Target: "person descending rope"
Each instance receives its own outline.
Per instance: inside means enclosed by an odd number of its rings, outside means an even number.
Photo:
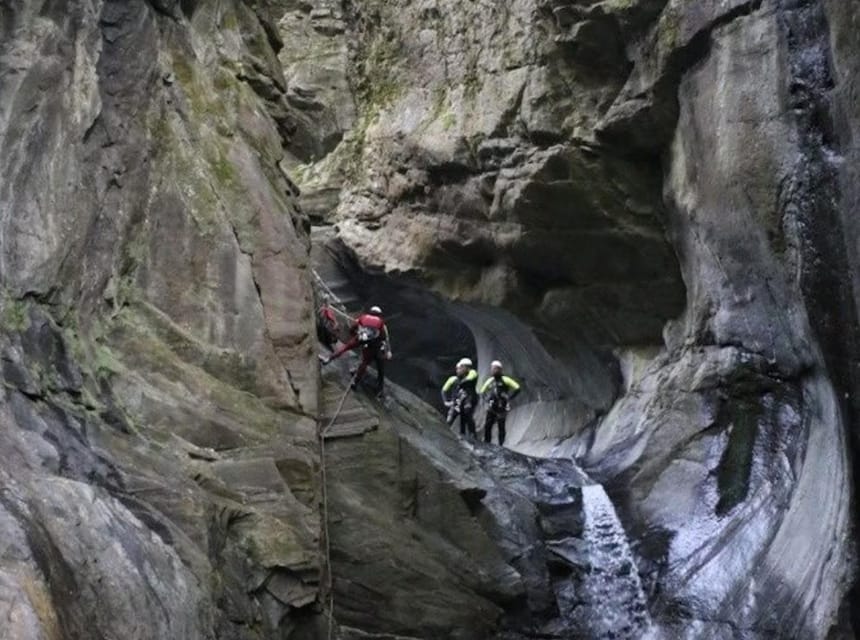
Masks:
[[[321,360],[324,365],[339,357],[348,351],[361,348],[361,361],[355,373],[351,388],[355,389],[370,364],[374,363],[377,370],[377,395],[382,396],[384,389],[384,377],[385,361],[392,358],[388,330],[382,317],[382,310],[377,306],[372,306],[367,313],[361,315],[352,322],[350,329],[351,338],[328,357]]]
[[[453,424],[459,416],[460,422],[460,433],[462,437],[467,434],[473,439],[476,435],[476,427],[474,419],[474,413],[478,401],[477,390],[478,375],[474,369],[472,361],[468,358],[463,358],[456,364],[455,375],[448,378],[442,388],[442,395],[443,401],[448,410],[447,421],[449,425]]]
[[[338,333],[339,327],[334,309],[331,305],[328,296],[324,296],[322,303],[317,314],[317,332],[318,340],[332,353],[338,340]]]
[[[492,439],[492,428],[494,423],[498,423],[499,446],[503,445],[506,435],[505,426],[507,414],[510,409],[510,402],[521,390],[520,384],[512,378],[503,374],[503,367],[501,362],[497,360],[491,363],[491,375],[481,387],[479,392],[487,404],[487,411],[484,426],[484,439],[486,443],[490,443]]]

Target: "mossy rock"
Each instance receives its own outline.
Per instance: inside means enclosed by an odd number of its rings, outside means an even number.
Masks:
[[[757,399],[744,398],[737,400],[731,400],[724,406],[719,419],[725,423],[729,431],[728,442],[717,470],[717,485],[720,497],[715,510],[718,515],[724,515],[746,499],[748,492],[759,418],[762,414],[762,410]]]
[[[14,332],[22,332],[27,330],[30,326],[29,305],[26,301],[15,299],[8,295],[0,295],[0,316],[4,330]]]

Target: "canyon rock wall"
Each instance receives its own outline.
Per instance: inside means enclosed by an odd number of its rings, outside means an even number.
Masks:
[[[0,615],[8,638],[324,638],[328,602],[318,430],[320,383],[314,334],[310,224],[335,225],[340,256],[383,282],[433,292],[449,326],[471,328],[481,371],[500,353],[527,389],[510,421],[511,447],[526,455],[577,459],[589,478],[560,460],[541,464],[571,475],[551,486],[603,483],[628,535],[652,619],[673,638],[853,638],[857,457],[860,452],[858,269],[860,4],[855,0],[520,0],[506,1],[403,0],[84,0],[71,2],[0,2],[0,531]],[[379,434],[331,448],[335,608],[354,637],[493,635],[518,615],[550,624],[567,596],[549,586],[576,569],[540,559],[523,563],[516,551],[555,529],[527,530],[542,502],[521,484],[545,468],[510,454],[471,459],[411,395],[406,407],[383,415]],[[417,372],[437,337],[405,341],[403,354]],[[504,536],[504,522],[517,523],[516,545]]]
[[[467,313],[483,358],[514,353],[513,372],[527,375],[544,354],[522,353],[523,330],[491,309],[498,306],[529,324],[555,362],[559,380],[554,392],[538,394],[512,415],[513,447],[529,454],[578,457],[592,476],[608,486],[639,549],[643,578],[652,588],[652,608],[685,637],[819,637],[848,632],[848,593],[853,576],[857,430],[857,228],[856,133],[857,3],[756,1],[706,2],[560,2],[462,3],[426,2],[353,2],[340,15],[347,34],[319,33],[320,43],[341,40],[350,52],[355,123],[332,153],[310,162],[295,158],[295,171],[309,215],[336,226],[344,251],[370,271],[425,285],[445,297],[490,309]]]

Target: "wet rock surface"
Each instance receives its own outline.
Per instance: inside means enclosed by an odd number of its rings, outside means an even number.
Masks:
[[[326,606],[334,595],[334,623],[343,638],[636,637],[652,627],[668,638],[851,638],[858,627],[855,582],[858,430],[857,335],[858,5],[842,0],[421,1],[102,0],[82,3],[0,3],[0,523],[0,636],[11,638],[315,638],[328,636]],[[318,428],[321,389],[314,336],[310,221],[334,226],[333,256],[359,279],[333,286],[351,292],[353,308],[372,298],[390,310],[396,357],[388,406],[356,400],[380,426],[328,444],[331,563],[325,552]],[[497,356],[526,387],[509,419],[509,450],[458,443],[433,410],[441,379],[462,354],[476,357],[481,375]],[[345,373],[331,371],[324,384],[343,385]]]
[[[588,479],[571,461],[535,460],[492,446],[464,443],[422,402],[408,391],[390,386],[379,429],[357,438],[327,440],[325,454],[329,489],[328,498],[335,617],[340,625],[372,634],[427,638],[462,638],[495,637],[500,629],[516,631],[527,637],[571,637],[576,628],[560,612],[554,584],[564,582],[574,589],[569,577],[573,563],[585,564],[582,553],[558,557],[552,544],[576,537],[582,549],[583,522],[580,486]],[[367,413],[376,414],[383,406],[363,399]],[[347,375],[328,371],[325,378],[335,385]]]
[[[356,4],[356,74],[380,91],[352,94],[366,116],[326,159],[298,168],[309,208],[336,225],[343,250],[366,269],[428,286],[444,297],[473,305],[449,314],[471,327],[481,370],[499,356],[534,387],[510,416],[510,446],[527,454],[574,457],[608,489],[631,538],[652,615],[674,637],[850,637],[853,571],[856,434],[856,270],[854,157],[856,40],[847,25],[857,23],[857,8],[848,2],[652,2],[648,3],[510,3],[501,8],[454,9],[442,3]],[[350,186],[319,207],[314,195],[340,179]],[[458,21],[471,10],[482,12],[474,29]],[[368,59],[362,47],[382,47],[387,55]]]
[[[628,547],[627,536],[616,514],[615,509],[602,487],[594,485],[583,488],[583,501],[585,525],[582,537],[587,545],[586,549],[588,564],[584,567],[585,575],[582,580],[579,610],[575,608],[566,615],[570,618],[580,621],[582,635],[597,638],[644,638],[653,637],[654,631],[635,561]]]

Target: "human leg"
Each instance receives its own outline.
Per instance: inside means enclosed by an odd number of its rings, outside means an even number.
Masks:
[[[359,346],[359,343],[357,337],[353,336],[348,341],[343,344],[337,349],[333,353],[328,360],[329,361],[336,359],[348,351],[352,350]]]
[[[468,434],[473,440],[476,436],[476,427],[474,419],[474,410],[472,410],[463,412],[461,419],[463,421],[466,423],[466,427],[468,431]]]
[[[490,443],[492,438],[492,428],[495,421],[495,416],[492,411],[488,411],[485,418],[484,427],[484,440],[486,443]]]
[[[382,348],[377,348],[374,355],[375,359],[375,364],[377,371],[377,393],[382,394],[384,390],[385,374],[385,357]]]
[[[366,346],[362,348],[361,355],[361,359],[353,378],[353,385],[356,385],[363,377],[367,368],[373,359],[373,355],[370,349]]]

